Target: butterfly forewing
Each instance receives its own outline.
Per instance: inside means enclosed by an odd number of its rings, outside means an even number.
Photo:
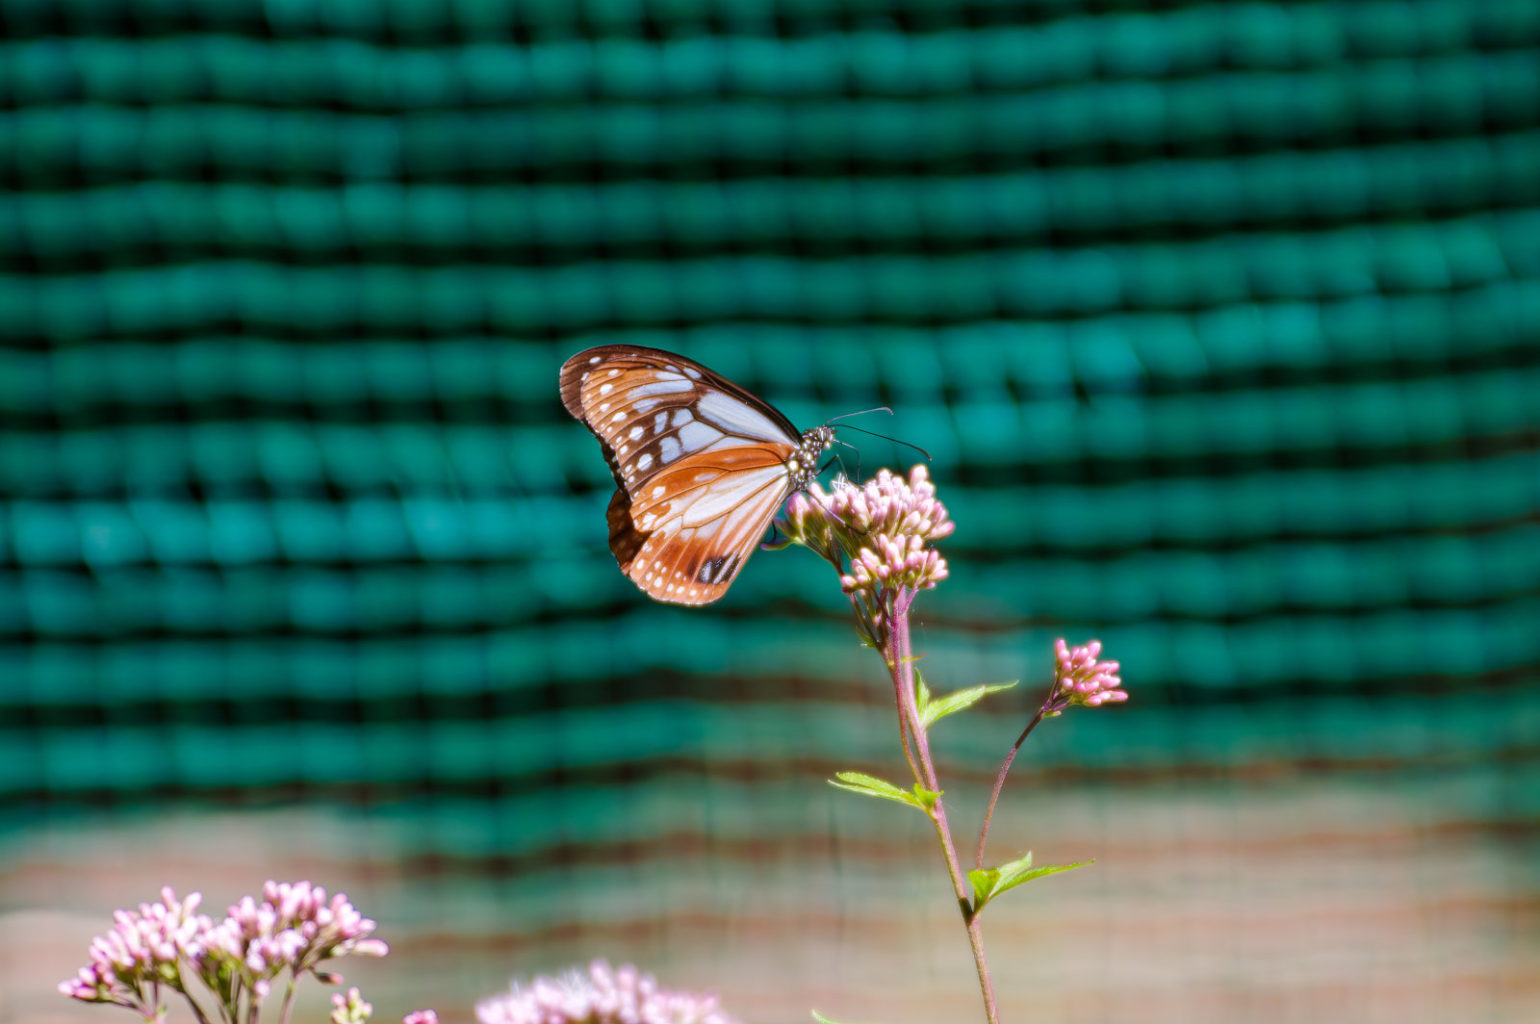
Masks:
[[[626,346],[605,346],[580,353],[564,363],[561,376],[562,402],[598,436],[618,487],[609,507],[610,545],[623,571],[655,599],[701,605],[720,597],[756,546],[771,517],[799,478],[795,459],[805,442],[793,425],[771,406],[697,363],[664,351]]]
[[[778,443],[794,449],[799,443],[799,433],[784,417],[749,393],[695,363],[664,351],[609,345],[573,356],[562,368],[562,396],[567,409],[584,421],[603,443],[619,484],[634,488],[672,462],[700,451],[717,450],[747,443]]]

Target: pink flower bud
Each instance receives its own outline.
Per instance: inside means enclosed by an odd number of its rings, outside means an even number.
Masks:
[[[1084,645],[1071,648],[1062,637],[1055,644],[1057,682],[1054,695],[1045,707],[1054,714],[1074,704],[1090,707],[1097,707],[1107,703],[1118,703],[1127,700],[1127,693],[1120,689],[1119,661],[1098,661],[1102,648],[1100,641],[1093,640]]]

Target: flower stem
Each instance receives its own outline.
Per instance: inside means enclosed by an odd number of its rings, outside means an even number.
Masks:
[[[296,976],[291,974],[280,1009],[279,1018],[279,1024],[289,1024],[289,1018],[295,991]]]
[[[917,592],[903,587],[893,597],[888,616],[888,663],[894,679],[901,722],[907,722],[919,764],[915,780],[928,789],[939,794],[941,790],[930,753],[926,732],[919,718],[916,706],[908,622],[908,614]],[[980,919],[973,913],[968,883],[962,871],[946,816],[943,797],[938,795],[930,812],[942,849],[974,958],[985,1006],[988,1024],[998,1024],[997,1005],[983,945]]]
[[[1019,736],[1006,756],[997,774],[983,817],[975,858],[975,869],[982,869],[986,843],[992,820],[993,812],[1011,766],[1016,755],[1033,729],[1046,715],[1058,690],[1060,681],[1056,673],[1048,695],[1037,712]]]

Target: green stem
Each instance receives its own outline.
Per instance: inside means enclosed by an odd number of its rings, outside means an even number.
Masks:
[[[279,1019],[279,1024],[288,1024],[296,986],[296,978],[291,974],[280,1010]]]
[[[920,720],[916,706],[908,622],[908,614],[917,592],[901,587],[888,606],[888,663],[893,676],[901,720],[908,723],[908,731],[914,737],[915,755],[919,763],[915,780],[926,788],[939,794],[941,790],[929,749],[926,732]],[[996,1000],[983,945],[980,920],[972,911],[969,884],[961,868],[946,817],[943,797],[938,795],[930,814],[938,836],[970,943],[984,1000],[988,1024],[999,1024]]]
[[[1049,694],[1036,714],[1017,739],[1005,758],[997,774],[991,794],[984,814],[975,857],[975,869],[982,869],[986,843],[992,820],[993,812],[1014,758],[1035,726],[1046,716],[1058,691],[1060,680],[1056,672]]]

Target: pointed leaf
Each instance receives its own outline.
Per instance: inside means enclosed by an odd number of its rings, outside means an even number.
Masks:
[[[913,787],[914,798],[922,808],[928,812],[933,810],[936,802],[943,794],[941,791],[931,791],[916,783]]]
[[[1032,867],[1032,856],[1030,852],[1023,857],[996,868],[969,871],[969,877],[975,892],[974,912],[976,913],[993,898],[1015,887],[1036,879],[1090,865],[1095,861],[1076,862],[1069,864]]]
[[[867,774],[856,772],[839,772],[830,784],[836,787],[865,795],[891,800],[926,810],[925,806],[916,795],[905,791],[886,781]]]
[[[1014,887],[1039,878],[1054,874],[1065,872],[1093,864],[1094,860],[1060,865],[1051,865],[1026,870],[1008,877],[1003,875],[993,895],[998,895]]]
[[[839,1023],[815,1010],[811,1010],[811,1014],[814,1020],[820,1024],[839,1024]]]
[[[932,699],[929,691],[917,667],[914,674],[915,678],[916,709],[923,725],[928,725],[930,720],[927,716]]]
[[[982,684],[952,693],[938,699],[927,700],[920,707],[919,712],[922,725],[927,728],[934,722],[947,715],[966,709],[986,695],[1012,688],[1017,684],[1016,680],[995,684]]]
[[[988,869],[973,869],[968,872],[968,876],[974,891],[974,906],[975,912],[983,907],[994,893],[999,881],[999,870],[994,868]]]

